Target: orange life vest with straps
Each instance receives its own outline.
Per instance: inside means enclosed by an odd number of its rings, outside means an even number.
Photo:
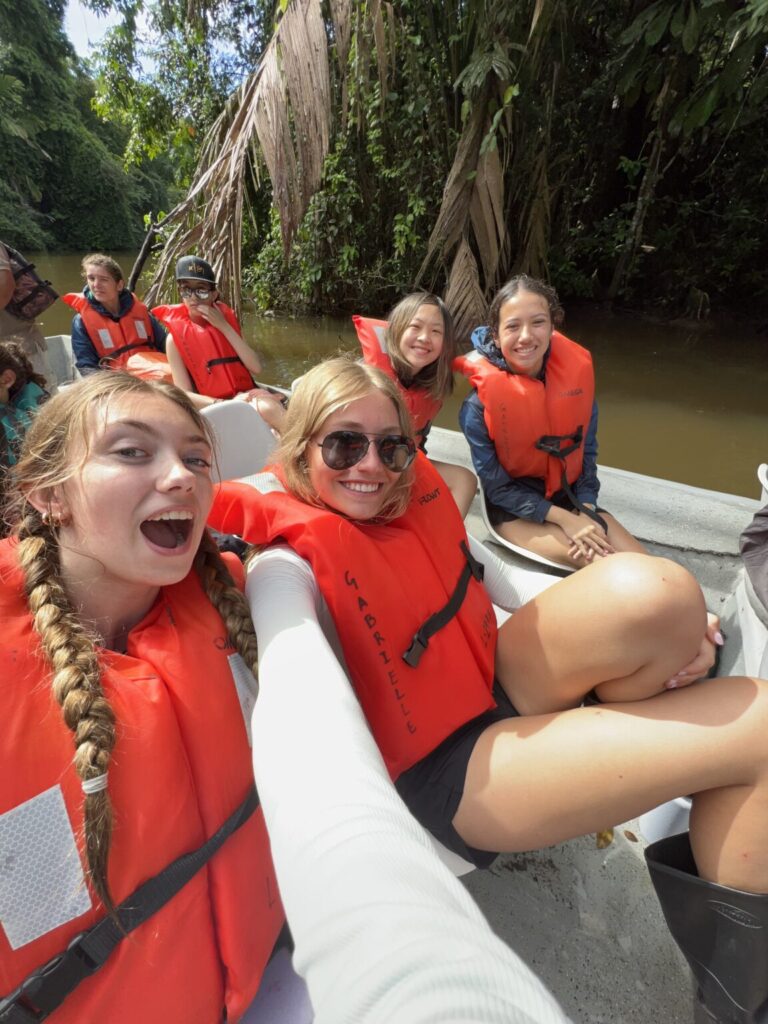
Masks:
[[[387,321],[373,319],[353,314],[352,319],[360,342],[364,362],[378,368],[394,381],[410,413],[416,435],[424,437],[431,423],[439,412],[443,402],[433,397],[424,387],[414,386],[408,389],[397,377],[384,343],[384,333],[388,326]]]
[[[201,847],[241,803],[254,781],[245,719],[250,720],[248,669],[231,647],[224,626],[193,572],[183,582],[163,588],[152,610],[128,635],[126,654],[102,650],[102,686],[116,717],[116,742],[108,770],[108,789],[116,816],[109,861],[109,882],[116,904],[180,856]],[[0,1002],[30,974],[66,949],[73,938],[105,916],[103,907],[85,881],[81,782],[73,767],[73,736],[52,693],[50,665],[42,658],[24,595],[14,540],[0,541],[0,612],[4,627],[0,658],[3,769],[0,773],[0,845],[3,855],[0,890]],[[170,1021],[204,1024],[238,1020],[254,996],[284,919],[262,813],[259,807],[178,893],[118,945],[101,969],[78,986],[51,1015],[51,1023],[166,1024]]]
[[[164,379],[171,380],[170,369],[164,354],[156,352],[152,325],[147,307],[133,295],[133,306],[126,314],[115,320],[97,311],[83,293],[68,293],[62,296],[62,300],[73,308],[81,316],[87,334],[99,357],[101,364],[113,369],[125,369],[131,372],[130,359],[134,353],[152,353],[157,357],[154,361],[165,363],[166,369]],[[135,372],[135,376],[146,376],[140,372]],[[157,380],[157,373],[153,373],[152,378]]]
[[[594,400],[594,375],[591,355],[586,349],[556,331],[552,334],[544,381],[498,368],[478,351],[457,357],[452,365],[466,376],[477,392],[484,409],[484,419],[500,463],[511,477],[532,477],[545,480],[545,493],[548,498],[561,488],[564,468],[569,485],[580,476],[583,462],[583,439],[589,426]]]
[[[254,478],[255,483],[227,482],[220,485],[209,521],[216,529],[236,534],[253,543],[266,544],[282,537],[296,552],[310,562],[337,629],[351,681],[392,778],[396,778],[467,721],[495,705],[492,695],[496,636],[496,618],[488,595],[480,580],[481,568],[469,558],[462,518],[446,486],[423,454],[417,456],[411,502],[402,517],[386,523],[351,521],[330,510],[312,507],[285,493],[273,469]]]
[[[197,324],[191,320],[187,307],[183,304],[156,306],[151,312],[166,325],[170,332],[198,393],[213,398],[229,399],[242,392],[249,391],[254,385],[253,378],[222,332],[209,324]],[[217,305],[231,327],[240,335],[241,329],[234,311],[220,300]]]

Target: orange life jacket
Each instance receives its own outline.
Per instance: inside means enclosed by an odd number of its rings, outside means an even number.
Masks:
[[[61,299],[79,313],[89,338],[95,349],[102,365],[114,369],[124,369],[136,376],[170,381],[172,378],[166,357],[155,349],[153,329],[147,307],[134,296],[130,310],[118,320],[114,320],[96,310],[83,293],[66,293]],[[164,364],[163,376],[158,378],[157,365],[151,367],[154,372],[146,373],[144,363],[138,361],[131,365],[131,355],[148,352],[154,353],[154,363]]]
[[[197,324],[191,320],[187,307],[183,304],[156,306],[151,312],[166,325],[170,332],[198,393],[213,398],[232,398],[239,393],[250,390],[254,385],[252,377],[222,332],[208,324]],[[231,327],[239,334],[241,330],[234,311],[223,302],[216,303]]]
[[[444,482],[422,453],[415,462],[415,477],[410,505],[402,517],[386,523],[351,521],[330,510],[307,505],[280,489],[263,494],[256,487],[278,485],[272,473],[261,474],[252,485],[234,481],[220,484],[209,522],[217,529],[236,534],[253,543],[266,544],[280,537],[310,562],[337,629],[352,684],[393,779],[433,750],[439,743],[467,721],[495,705],[492,694],[496,633],[495,614],[484,586],[469,573],[467,559],[460,545],[467,543],[462,519]],[[467,591],[457,614],[433,635],[420,658],[405,660],[417,631],[430,617],[445,607],[463,576]]]
[[[555,330],[552,337],[543,381],[497,368],[478,350],[456,358],[453,366],[467,377],[477,392],[484,409],[484,419],[501,464],[511,477],[532,477],[544,480],[546,497],[561,489],[564,464],[568,483],[573,484],[580,475],[583,462],[583,439],[589,426],[594,400],[594,377],[591,354],[585,349]],[[564,460],[551,453],[557,449],[564,455]]]
[[[384,343],[384,333],[388,325],[387,321],[373,319],[353,314],[352,319],[360,342],[364,362],[378,368],[394,381],[410,413],[415,433],[422,437],[426,436],[429,426],[442,407],[442,401],[434,398],[425,388],[417,386],[405,387],[396,375]]]
[[[108,786],[116,817],[109,860],[109,882],[116,904],[178,857],[196,849],[216,831],[241,802],[254,781],[245,718],[244,664],[230,646],[221,618],[209,602],[195,573],[163,589],[153,609],[129,634],[127,654],[102,651],[102,686],[116,717],[116,743],[108,769]],[[81,848],[83,793],[73,765],[73,736],[51,691],[51,668],[40,655],[17,566],[15,541],[0,541],[0,613],[4,628],[0,659],[3,770],[0,774],[0,844],[4,863],[0,887],[0,1000],[105,914],[102,905],[82,879],[86,872]],[[79,985],[49,1018],[59,1024],[105,1021],[114,1024],[217,1023],[226,1007],[228,1021],[237,1021],[252,1000],[284,919],[262,813],[260,808],[170,901],[118,945],[102,969]]]

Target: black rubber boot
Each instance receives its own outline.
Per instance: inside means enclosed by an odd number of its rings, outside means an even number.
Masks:
[[[720,1024],[768,1024],[768,895],[748,893],[705,881],[698,877],[689,842],[688,833],[663,839],[647,847],[645,853],[650,875],[670,931],[690,965],[698,985],[698,999],[712,1020]]]

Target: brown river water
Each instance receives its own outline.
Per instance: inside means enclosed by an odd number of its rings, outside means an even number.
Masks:
[[[760,492],[755,473],[758,464],[768,460],[768,332],[722,320],[715,324],[668,324],[580,305],[567,314],[564,332],[594,353],[600,414],[599,435],[601,464],[703,487],[757,498]],[[243,333],[263,357],[262,381],[285,386],[325,356],[358,348],[350,319],[266,317],[245,312]],[[61,293],[80,289],[79,256],[60,254],[26,254]],[[72,310],[58,302],[41,319],[45,334],[69,333]],[[457,379],[456,391],[437,418],[437,425],[458,430],[458,409],[468,389],[465,381]],[[114,254],[128,275],[134,254]],[[372,316],[385,316],[386,310],[360,310]]]

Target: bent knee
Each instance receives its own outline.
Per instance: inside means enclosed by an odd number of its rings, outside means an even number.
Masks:
[[[601,560],[598,567],[601,571],[601,585],[609,588],[611,597],[629,602],[644,616],[651,612],[663,618],[671,613],[680,614],[690,613],[700,619],[702,634],[706,625],[706,609],[703,594],[697,581],[689,571],[670,559],[636,553],[617,553]]]

